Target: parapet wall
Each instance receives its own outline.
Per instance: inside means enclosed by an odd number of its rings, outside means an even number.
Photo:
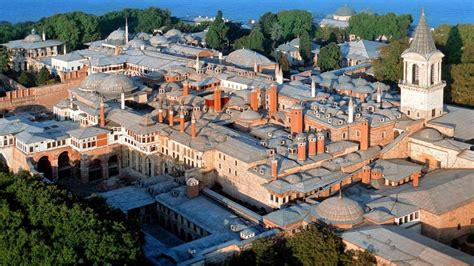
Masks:
[[[0,98],[0,109],[12,111],[19,107],[34,106],[43,106],[48,109],[52,111],[53,106],[57,104],[60,100],[68,98],[69,89],[79,85],[80,80],[75,80],[70,82],[30,88],[17,88],[16,90],[7,92],[5,96]]]

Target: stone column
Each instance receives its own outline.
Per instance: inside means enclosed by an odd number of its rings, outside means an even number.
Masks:
[[[89,182],[89,166],[88,168],[89,160],[88,155],[82,154],[80,160],[80,172],[81,182],[85,184]]]

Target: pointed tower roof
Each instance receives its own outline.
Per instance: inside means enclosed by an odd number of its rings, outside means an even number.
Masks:
[[[426,58],[427,58],[435,52],[439,52],[436,47],[430,30],[427,24],[424,12],[424,9],[422,9],[420,19],[418,24],[415,30],[414,37],[409,47],[403,54],[411,52],[419,54]]]

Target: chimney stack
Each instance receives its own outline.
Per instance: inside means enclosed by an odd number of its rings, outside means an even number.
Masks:
[[[278,178],[278,161],[274,156],[271,162],[271,168],[272,180],[277,180]]]
[[[311,83],[311,97],[314,98],[316,97],[316,85],[314,80],[312,78]]]
[[[302,133],[303,131],[303,108],[300,104],[296,104],[292,106],[291,115],[291,123],[290,127],[291,129],[291,133]]]
[[[158,121],[159,123],[163,123],[164,118],[163,115],[163,109],[160,108],[158,112],[159,113],[158,116]]]
[[[194,114],[192,115],[191,124],[191,134],[192,138],[195,138],[197,134],[196,129],[196,120],[194,116]]]
[[[364,151],[368,149],[369,145],[369,133],[370,135],[369,128],[369,122],[366,120],[362,122],[360,128],[361,128],[360,133],[361,131],[360,142],[360,150]]]
[[[199,196],[199,181],[196,179],[192,177],[186,181],[186,196],[190,199],[194,198],[198,196]]]
[[[215,88],[214,93],[214,111],[217,112],[221,112],[222,110],[222,101],[221,97],[222,97],[220,88]]]
[[[172,107],[170,107],[169,112],[168,121],[169,119],[169,126],[172,127],[174,126],[174,115]]]
[[[315,135],[314,134],[310,134],[308,137],[309,145],[309,156],[316,156],[317,154],[317,140]]]
[[[298,141],[297,159],[299,161],[305,161],[306,159],[306,140],[307,139],[303,138]]]
[[[256,90],[252,90],[250,94],[250,106],[253,111],[258,111],[258,91]]]
[[[269,100],[269,113],[271,114],[277,112],[278,102],[278,97],[277,88],[275,84],[272,84],[270,88],[267,91],[268,96]]]
[[[46,37],[44,29],[43,28],[42,37],[42,41],[46,41]]]
[[[370,184],[371,178],[371,167],[367,165],[362,168],[362,183],[366,184]]]
[[[185,121],[184,112],[183,108],[185,107],[182,107],[180,113],[180,118],[179,116],[180,122],[180,132],[183,133],[185,132]]]
[[[67,54],[67,49],[66,44],[63,44],[63,53],[66,54]]]
[[[188,96],[189,94],[189,85],[188,81],[184,81],[183,86],[183,96]]]
[[[325,152],[325,142],[324,135],[320,133],[317,136],[317,154],[321,154]]]
[[[99,117],[100,123],[100,127],[105,127],[105,108],[102,96],[100,99],[100,113]]]
[[[419,183],[420,173],[416,173],[413,177],[412,183],[413,181],[413,187],[418,187],[419,185]]]

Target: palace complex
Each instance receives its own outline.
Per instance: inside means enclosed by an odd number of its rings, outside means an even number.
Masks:
[[[50,117],[41,112],[9,111],[0,121],[0,151],[6,164],[13,171],[28,170],[55,182],[70,178],[85,185],[116,182],[125,179],[135,180],[130,186],[105,189],[100,194],[114,207],[119,208],[129,216],[140,217],[146,232],[145,254],[156,264],[173,263],[193,264],[203,260],[216,260],[226,252],[236,252],[255,239],[283,231],[291,234],[313,222],[344,230],[343,238],[347,245],[360,249],[374,248],[378,262],[389,264],[411,263],[416,260],[428,263],[440,259],[452,265],[467,265],[469,258],[444,244],[474,231],[474,110],[445,105],[443,101],[442,53],[436,48],[423,13],[409,48],[402,54],[404,70],[398,88],[365,79],[360,74],[368,69],[377,45],[366,41],[344,46],[348,68],[322,73],[314,70],[296,74],[287,80],[278,64],[251,50],[241,49],[226,55],[199,46],[205,33],[184,34],[175,29],[155,36],[145,33],[129,34],[128,27],[114,31],[104,40],[88,43],[88,48],[58,56],[61,42],[43,39],[34,33],[22,40],[4,44],[14,56],[11,63],[14,69],[27,69],[32,61],[71,81],[65,88],[67,96],[55,102]],[[355,13],[346,7],[335,13],[330,22],[344,24]],[[164,242],[152,233],[157,224],[175,240]],[[297,49],[295,41],[277,48],[290,52]],[[405,254],[401,260],[394,261],[395,252]],[[14,98],[28,97],[20,90]],[[407,242],[419,249],[406,249]],[[431,250],[428,257],[419,248]],[[293,54],[295,62],[301,59]]]

